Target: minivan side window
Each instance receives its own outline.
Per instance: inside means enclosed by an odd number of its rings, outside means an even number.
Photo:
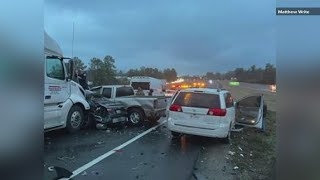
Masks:
[[[234,106],[234,102],[232,97],[230,93],[225,93],[227,94],[224,94],[226,106],[226,108],[229,108]]]
[[[47,58],[46,61],[46,72],[47,76],[56,79],[63,80],[65,79],[65,75],[63,66],[63,62],[60,59],[56,58]]]
[[[103,97],[107,98],[111,98],[111,88],[104,88],[102,93]]]
[[[116,97],[130,96],[134,95],[134,91],[133,90],[131,87],[118,87],[116,91]]]

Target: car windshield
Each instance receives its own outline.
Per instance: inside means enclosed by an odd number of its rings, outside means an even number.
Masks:
[[[190,92],[180,92],[173,104],[176,104],[182,106],[188,107],[207,108],[220,108],[220,100],[219,95],[213,94],[200,93]]]

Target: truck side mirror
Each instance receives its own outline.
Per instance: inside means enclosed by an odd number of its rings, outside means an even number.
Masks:
[[[68,80],[72,80],[73,79],[74,71],[74,62],[71,58],[69,61],[69,65],[68,69],[69,67],[68,72]]]

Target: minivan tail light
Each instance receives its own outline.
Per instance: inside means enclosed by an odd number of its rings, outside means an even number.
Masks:
[[[210,108],[207,114],[207,115],[214,116],[225,116],[226,114],[226,109],[215,108],[211,108],[211,110]]]
[[[182,107],[179,105],[174,104],[170,106],[169,110],[172,111],[178,112],[182,112]]]

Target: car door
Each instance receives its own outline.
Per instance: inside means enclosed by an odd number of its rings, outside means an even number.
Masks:
[[[46,58],[45,67],[45,73],[46,71],[45,77],[44,112],[44,129],[50,128],[61,125],[63,125],[65,120],[61,118],[62,116],[62,110],[60,104],[66,101],[69,97],[69,89],[68,82],[66,78],[64,66],[62,60],[58,58]]]
[[[254,96],[250,96],[240,99],[235,105],[235,120],[236,124],[245,126],[250,127],[254,127],[260,129],[264,129],[264,115],[263,117],[264,111],[264,96],[262,95],[252,95]]]

